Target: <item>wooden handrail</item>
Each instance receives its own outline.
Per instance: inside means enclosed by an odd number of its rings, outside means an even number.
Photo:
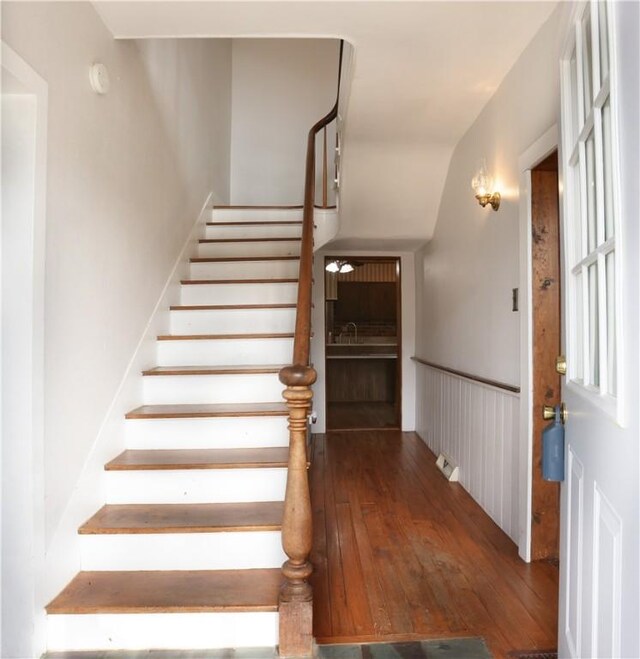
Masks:
[[[475,382],[514,393],[520,393],[521,390],[519,386],[507,384],[502,382],[467,373],[447,367],[428,361],[414,355],[411,359],[416,362],[431,368],[459,377]]]
[[[293,354],[293,364],[307,366],[309,362],[310,346],[313,248],[314,211],[315,191],[315,167],[316,155],[315,146],[317,133],[337,117],[337,101],[332,110],[312,127],[308,134],[305,181],[305,192],[303,210],[303,222],[299,274],[299,283],[297,301],[297,308]]]
[[[312,571],[309,559],[312,547],[312,514],[307,469],[308,464],[307,451],[308,418],[313,396],[311,387],[316,379],[316,372],[310,365],[310,355],[313,267],[313,248],[316,160],[316,136],[324,128],[326,146],[326,126],[337,118],[342,64],[343,41],[340,46],[338,81],[338,91],[335,104],[329,113],[315,124],[308,133],[305,169],[305,181],[298,291],[292,364],[280,370],[279,379],[287,387],[283,393],[289,412],[289,456],[282,528],[282,546],[288,558],[282,566],[283,580],[279,600],[279,654],[285,657],[311,656],[313,640],[312,623],[312,590],[309,581]],[[323,171],[323,185],[326,189],[326,162]],[[326,192],[323,190],[323,205],[326,206]]]

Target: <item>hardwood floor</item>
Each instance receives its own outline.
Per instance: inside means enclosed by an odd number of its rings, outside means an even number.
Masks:
[[[329,430],[357,430],[377,428],[384,429],[398,429],[398,424],[396,408],[392,403],[380,402],[329,402],[327,406],[327,421]]]
[[[314,635],[319,643],[483,636],[496,658],[513,650],[554,648],[556,644],[558,568],[549,563],[526,564],[518,557],[516,546],[457,483],[448,483],[435,467],[435,457],[416,434],[389,431],[349,432],[314,436],[311,483],[314,524]]]

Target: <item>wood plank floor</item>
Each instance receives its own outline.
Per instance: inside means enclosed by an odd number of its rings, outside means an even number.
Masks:
[[[447,482],[435,467],[435,457],[416,434],[387,431],[348,432],[314,436],[311,484],[314,521],[314,635],[319,643],[483,636],[496,658],[514,650],[555,648],[557,633],[557,567],[548,563],[525,564],[518,556],[516,546],[490,519],[459,484]]]

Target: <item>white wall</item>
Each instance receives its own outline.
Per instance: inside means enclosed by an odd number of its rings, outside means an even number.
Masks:
[[[520,287],[519,238],[519,159],[529,146],[559,121],[559,51],[570,4],[559,6],[517,60],[499,88],[454,150],[443,192],[434,237],[416,256],[417,322],[417,354],[428,361],[510,385],[522,386],[520,368],[520,314],[511,310],[513,288]],[[468,452],[452,448],[464,441],[459,425],[450,421],[468,417],[467,400],[462,395],[444,398],[444,409],[420,414],[419,433],[432,446],[450,448],[460,462],[463,484],[509,535],[520,544],[521,554],[526,556],[525,508],[520,505],[519,485],[526,477],[526,460],[517,423],[511,421],[520,413],[511,411],[512,403],[500,409],[510,411],[505,424],[492,397],[484,394],[481,385],[465,385],[478,406],[475,423],[480,425],[476,438],[485,459],[478,474],[478,464]],[[503,198],[499,211],[480,207],[469,184],[481,159],[485,158]],[[429,408],[440,385],[427,367],[419,366],[420,407]],[[489,480],[502,484],[498,499],[476,484]],[[518,523],[501,511],[520,510]],[[487,429],[485,420],[495,417],[499,423]],[[527,292],[521,289],[519,299],[524,300]],[[494,460],[499,445],[501,460]]]
[[[2,506],[1,520],[2,552],[1,564],[2,602],[0,655],[4,657],[28,657],[43,645],[43,612],[38,599],[44,564],[43,430],[43,359],[44,265],[42,257],[44,245],[44,174],[46,167],[46,117],[47,95],[46,84],[3,45],[2,52],[2,237],[1,351],[2,369],[1,398],[2,470],[1,476]]]
[[[168,40],[139,43],[113,40],[90,3],[2,3],[3,39],[47,82],[49,91],[45,341],[45,451],[46,543],[49,556],[57,554],[52,542],[119,386],[180,251],[211,190],[219,202],[229,201],[231,46],[229,41]],[[112,84],[110,94],[98,97],[89,87],[89,65],[98,60],[108,65]]]
[[[416,427],[416,375],[415,364],[411,358],[415,353],[415,334],[416,322],[414,301],[415,291],[414,252],[338,250],[327,247],[314,254],[314,277],[312,323],[314,334],[311,345],[311,360],[318,374],[317,381],[313,388],[314,394],[313,407],[318,415],[317,423],[312,427],[312,433],[326,433],[325,347],[324,342],[325,333],[324,268],[324,256],[351,256],[355,257],[378,256],[386,256],[399,257],[401,262],[401,376],[402,383],[401,420],[403,431],[413,431]]]
[[[302,204],[304,186],[304,169],[307,135],[312,125],[330,111],[336,101],[339,41],[335,39],[233,39],[233,57],[231,168],[231,202],[235,204]],[[335,132],[328,131],[329,160],[331,164]],[[329,171],[329,182],[332,178],[332,167]],[[322,173],[317,165],[317,174]]]
[[[559,47],[561,6],[545,24],[517,61],[490,101],[456,147],[450,165],[441,201],[434,237],[417,259],[419,313],[418,318],[418,354],[428,360],[456,369],[515,385],[519,385],[519,314],[511,311],[511,290],[519,286],[518,158],[530,144],[558,121],[559,103]],[[482,158],[486,158],[488,166],[496,178],[502,201],[499,211],[480,207],[469,184]]]

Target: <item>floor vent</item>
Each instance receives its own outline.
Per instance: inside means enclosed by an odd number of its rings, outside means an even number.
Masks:
[[[440,453],[436,461],[436,466],[450,482],[458,482],[459,478],[459,470],[457,465],[446,455],[444,453]]]
[[[506,655],[511,659],[557,659],[558,657],[557,651],[553,650],[526,650],[522,651],[511,651]]]

